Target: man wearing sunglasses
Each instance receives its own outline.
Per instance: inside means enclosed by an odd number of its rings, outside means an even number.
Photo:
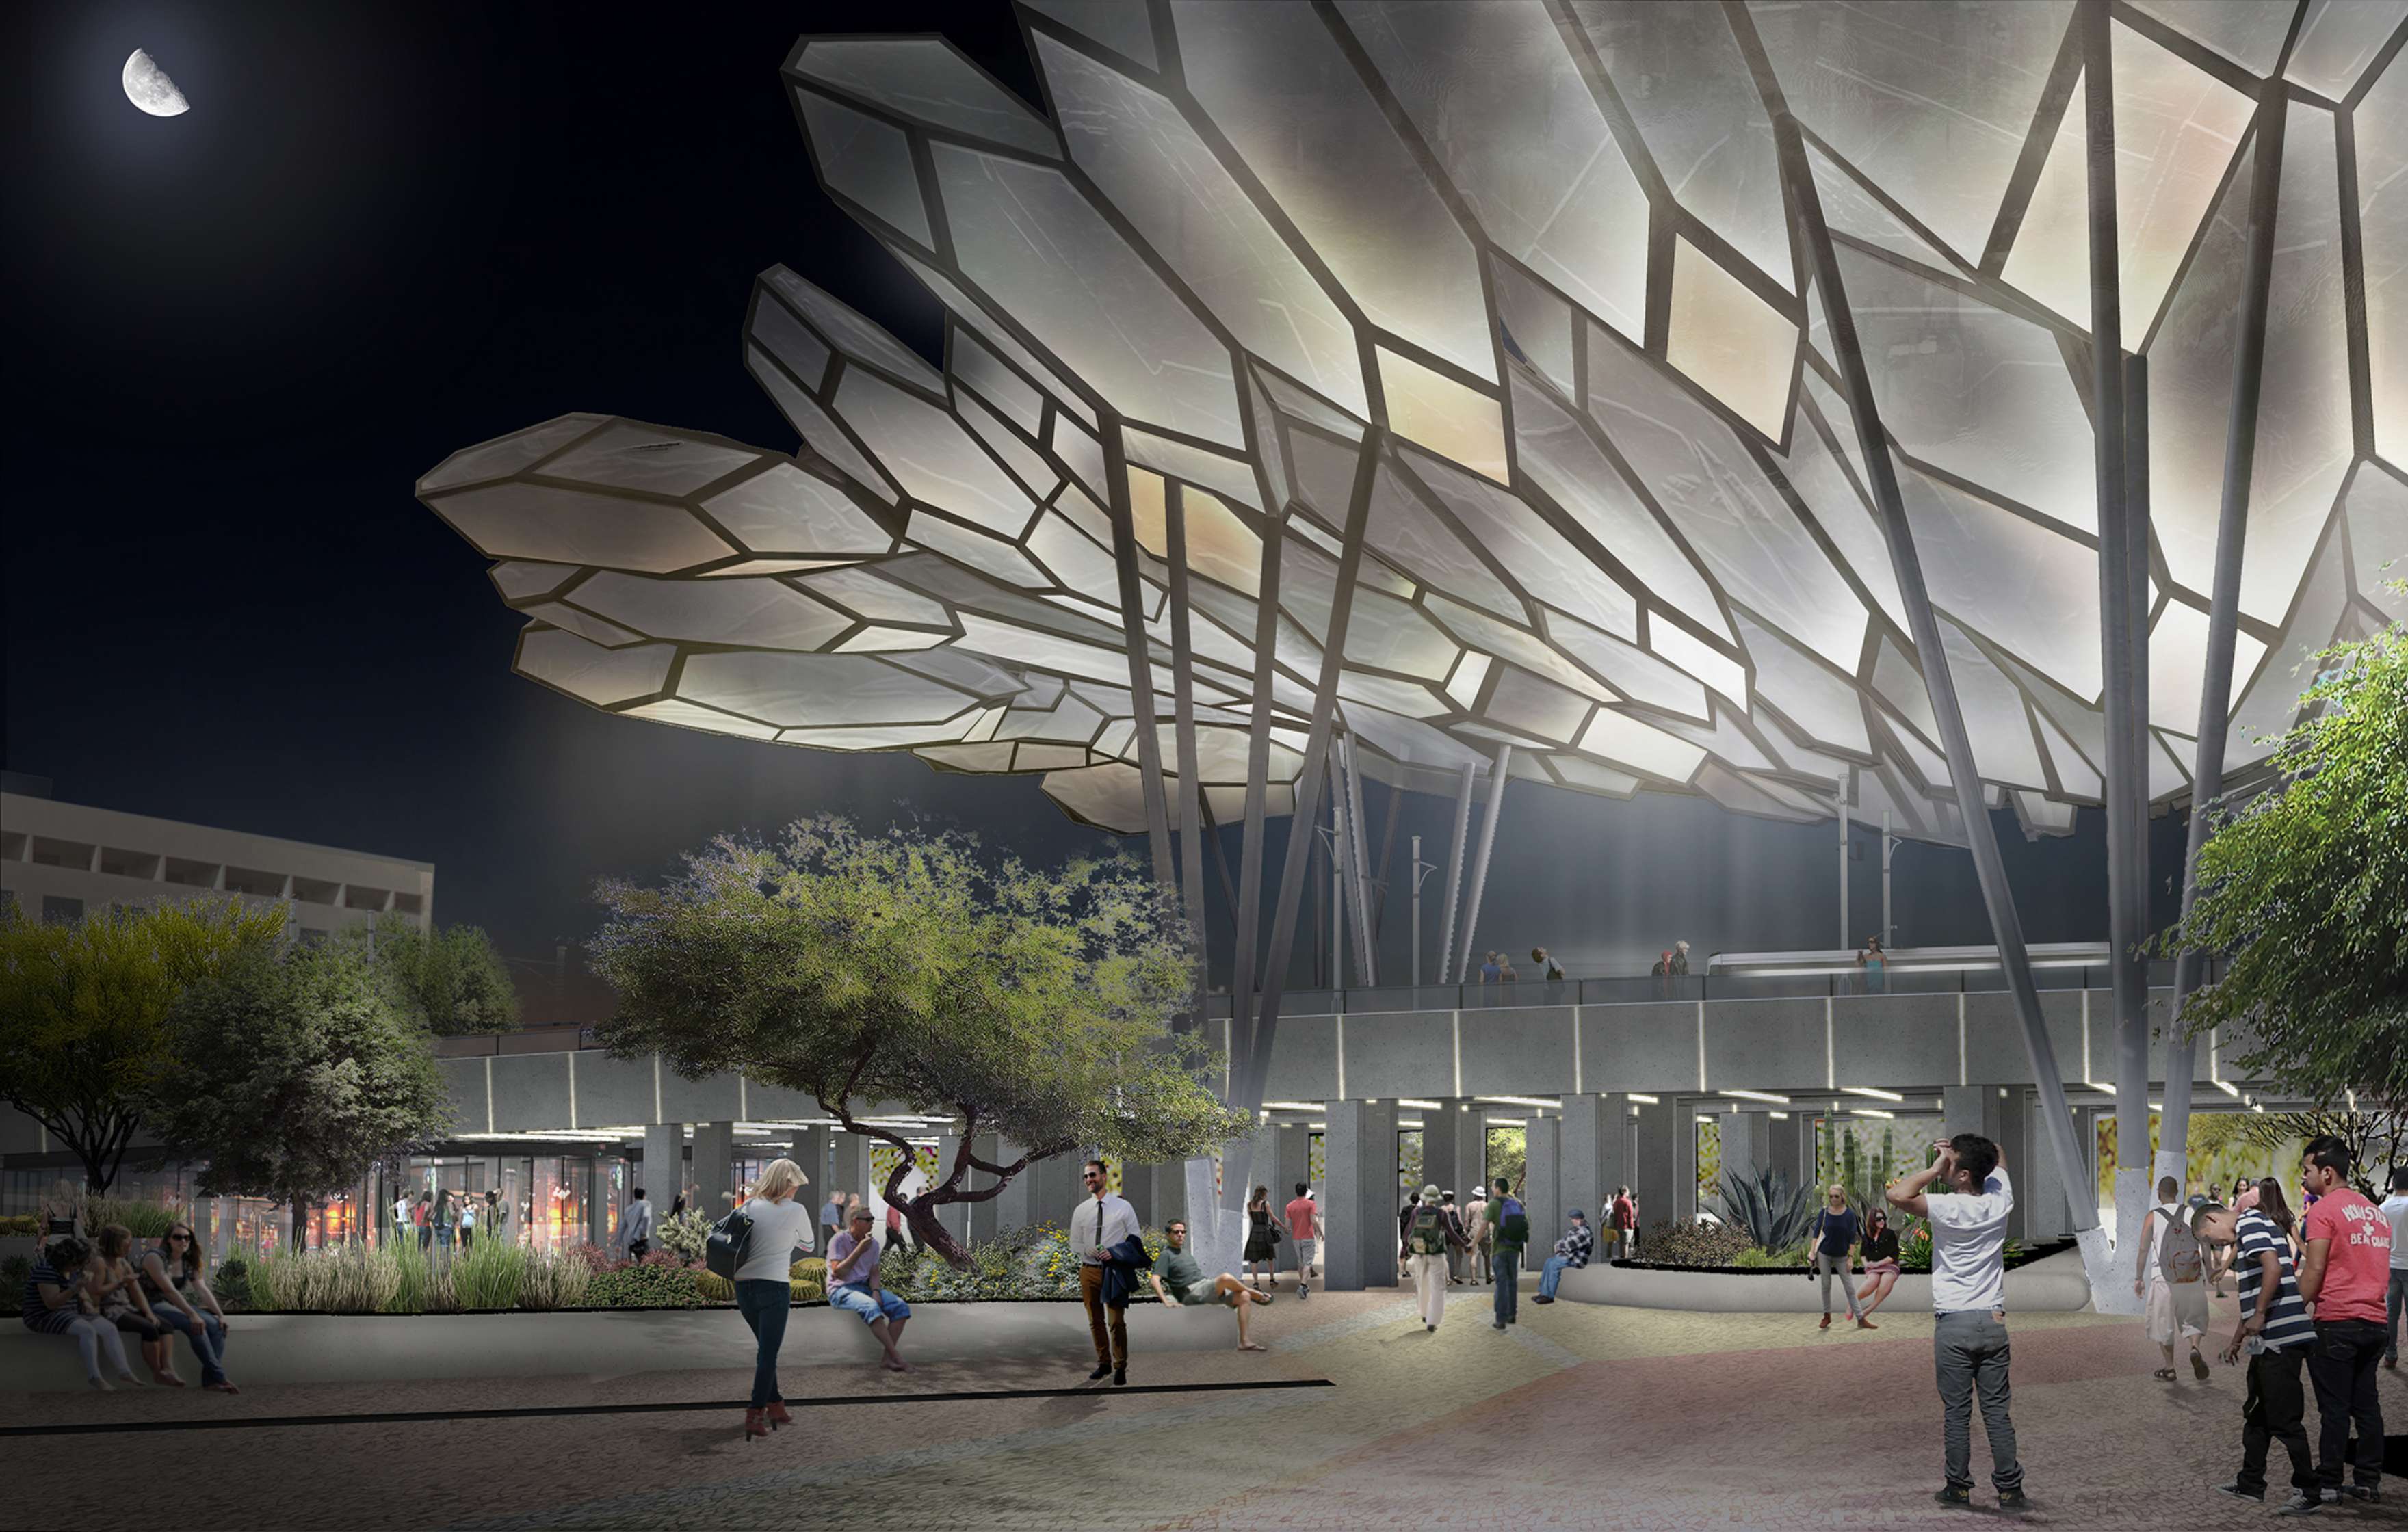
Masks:
[[[1089,1380],[1099,1381],[1111,1373],[1116,1386],[1125,1385],[1128,1351],[1125,1313],[1132,1281],[1107,1285],[1108,1267],[1125,1264],[1115,1249],[1140,1237],[1140,1224],[1131,1204],[1108,1190],[1106,1165],[1101,1159],[1089,1159],[1082,1169],[1087,1196],[1070,1211],[1070,1246],[1079,1252],[1081,1296],[1090,1324],[1097,1363]]]

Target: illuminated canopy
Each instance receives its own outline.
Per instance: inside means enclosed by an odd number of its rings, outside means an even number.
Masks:
[[[1240,814],[1264,588],[1275,566],[1268,808],[1280,813],[1304,752],[1351,521],[1362,530],[1335,706],[1366,773],[1435,789],[1510,742],[1515,774],[1601,795],[1679,788],[1775,818],[1826,817],[1836,780],[1909,835],[1957,839],[1956,809],[1773,119],[1795,114],[1985,784],[2042,831],[2102,795],[2101,687],[2081,66],[2067,2],[1715,5],[1629,3],[1242,5],[1026,0],[1019,10],[1048,106],[1036,112],[939,39],[806,38],[783,72],[822,185],[945,306],[944,370],[783,267],[762,276],[746,325],[745,362],[803,438],[795,455],[600,415],[569,415],[458,452],[419,481],[420,496],[488,557],[502,598],[527,616],[517,669],[608,711],[786,744],[910,751],[955,770],[1035,772],[1071,814],[1120,829],[1142,828],[1140,756],[1173,762],[1170,528],[1183,521],[1198,779],[1223,822]],[[2123,337],[2147,364],[2152,797],[2186,794],[2203,661],[2256,124],[2286,114],[2263,401],[2241,596],[2230,765],[2291,722],[2305,655],[2408,613],[2383,566],[2408,546],[2408,93],[2401,4],[2279,4],[2132,0],[2113,27]],[[1160,753],[1140,750],[1130,635],[1146,643]]]

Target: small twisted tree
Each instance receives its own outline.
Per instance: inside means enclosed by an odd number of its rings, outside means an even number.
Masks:
[[[594,969],[618,991],[619,1009],[601,1036],[615,1057],[656,1053],[686,1079],[725,1070],[808,1094],[848,1129],[903,1150],[882,1195],[908,1219],[915,1238],[961,1267],[968,1254],[937,1219],[942,1206],[988,1200],[1034,1162],[1088,1147],[1135,1163],[1158,1163],[1202,1153],[1248,1128],[1247,1115],[1222,1107],[1203,1082],[1217,1062],[1196,1038],[1172,1034],[1170,1020],[1191,1008],[1195,967],[1185,925],[1154,883],[1126,860],[1081,861],[1042,872],[1008,857],[984,858],[970,836],[901,829],[867,836],[838,818],[798,821],[770,845],[724,836],[685,859],[684,872],[656,889],[607,880],[596,890],[609,919],[592,945]],[[894,1110],[957,1118],[960,1146],[931,1185],[914,1196],[901,1190],[914,1155],[908,1138],[874,1117]],[[1015,1146],[1008,1162],[979,1153],[987,1134]]]

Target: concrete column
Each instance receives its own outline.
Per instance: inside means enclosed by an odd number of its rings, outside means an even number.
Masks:
[[[790,1153],[808,1179],[807,1196],[815,1208],[824,1202],[831,1183],[828,1178],[830,1130],[824,1126],[796,1128]]]
[[[695,1124],[691,1150],[690,1177],[697,1188],[695,1204],[710,1218],[715,1221],[730,1208],[729,1196],[734,1190],[732,1160],[736,1142],[733,1121]]]
[[[1682,1216],[1679,1181],[1684,1162],[1681,1140],[1694,1129],[1689,1111],[1675,1098],[1667,1098],[1656,1104],[1639,1103],[1635,1135],[1637,1147],[1632,1181],[1637,1192],[1640,1224],[1639,1254],[1646,1254],[1646,1231],[1656,1222],[1678,1222]]]
[[[863,1136],[834,1128],[830,1132],[830,1161],[826,1184],[828,1188],[844,1191],[850,1199],[858,1198],[866,1202],[871,1190],[870,1151],[874,1140]]]
[[[1771,1122],[1770,1127],[1771,1156],[1770,1165],[1781,1176],[1781,1184],[1792,1194],[1811,1178],[1813,1168],[1810,1141],[1812,1114],[1793,1110],[1787,1120]]]
[[[1576,1208],[1587,1212],[1592,1229],[1604,1226],[1600,1208],[1610,1200],[1611,1188],[1619,1177],[1614,1163],[1621,1158],[1627,1108],[1618,1096],[1564,1095],[1561,1125],[1562,1158],[1558,1187],[1566,1210]]]
[[[2017,1212],[2022,1216],[2025,1238],[2033,1243],[2070,1237],[2074,1229],[2062,1188],[2065,1179],[2057,1166],[2051,1138],[2045,1130],[2042,1115],[2047,1108],[2034,1095],[2026,1102],[2029,1163],[2011,1159],[2008,1169],[2016,1190]],[[2093,1129],[2079,1110],[2071,1111],[2077,1143]],[[2088,1175],[2091,1168],[2086,1165],[2080,1174]]]
[[[1392,1102],[1334,1101],[1327,1104],[1325,1152],[1327,1185],[1320,1202],[1328,1226],[1320,1259],[1329,1291],[1349,1291],[1397,1286],[1396,1107]]]
[[[1943,1132],[1951,1137],[1966,1133],[1977,1134],[1997,1141],[2000,1134],[2000,1103],[1996,1085],[1967,1085],[1942,1087]]]
[[[1526,1127],[1526,1180],[1522,1197],[1529,1222],[1531,1243],[1526,1253],[1526,1264],[1534,1267],[1550,1251],[1566,1225],[1562,1183],[1564,1119],[1533,1113]]]
[[[1311,1128],[1302,1124],[1282,1126],[1278,1132],[1277,1175],[1267,1177],[1272,1188],[1273,1206],[1282,1208],[1296,1196],[1295,1188],[1297,1183],[1309,1181]]]
[[[645,1124],[642,1164],[637,1184],[645,1187],[648,1199],[656,1205],[656,1218],[665,1215],[685,1182],[684,1124],[677,1123]]]
[[[1754,1182],[1763,1169],[1772,1165],[1771,1124],[1769,1113],[1758,1111],[1729,1111],[1720,1115],[1722,1173]],[[1713,1188],[1700,1193],[1701,1206],[1721,1212],[1720,1188],[1723,1181],[1718,1177]]]
[[[2028,1199],[2032,1198],[2039,1188],[2027,1189],[2024,1178],[2028,1172],[2027,1162],[2029,1120],[2022,1106],[2022,1091],[1993,1087],[1991,1093],[1998,1110],[2000,1132],[1995,1136],[2018,1194],[2007,1220],[2006,1238],[2019,1242],[2027,1240],[2026,1221]]]

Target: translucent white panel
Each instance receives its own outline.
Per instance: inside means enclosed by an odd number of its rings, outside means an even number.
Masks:
[[[1554,644],[1633,701],[1687,714],[1701,720],[1709,716],[1710,704],[1704,688],[1698,680],[1656,657],[1587,625],[1551,611],[1546,614],[1547,636]]]
[[[1549,14],[1539,6],[1343,2],[1340,11],[1486,234],[1500,251],[1554,282],[1593,313],[1636,339],[1644,334],[1647,210],[1640,185]]]
[[[1053,400],[1074,414],[1091,429],[1096,423],[1095,414],[1054,370],[992,319],[979,304],[953,278],[922,261],[906,249],[889,246],[890,250],[939,300],[954,317],[999,354],[1029,375]]]
[[[940,144],[934,150],[937,172],[961,267],[1043,345],[1127,413],[1235,447],[1243,444],[1228,351],[1058,171]]]
[[[774,739],[779,731],[773,726],[671,697],[625,709],[622,715],[708,732],[765,740]]]
[[[2393,31],[2408,17],[2399,0],[2307,0],[2307,9],[2285,78],[2336,101],[2346,95]]]
[[[1287,415],[1349,439],[1360,438],[1364,422],[1340,410],[1319,396],[1275,374],[1259,368],[1254,374],[1263,386],[1264,393],[1277,408]]]
[[[1352,327],[1334,302],[1173,104],[1157,93],[1039,34],[1035,42],[1073,159],[1093,178],[1102,193],[1248,350],[1357,412],[1366,408],[1361,365]]]
[[[2254,150],[2245,155],[2201,236],[2199,251],[2176,288],[2148,351],[2150,510],[2157,539],[2173,582],[2202,594],[2211,589],[2223,479],[2237,319],[2244,295],[2247,215],[2254,178]]]
[[[1982,255],[2072,10],[2071,0],[1891,0],[1877,5],[1755,5],[1750,11],[1789,107],[1815,133],[1959,253],[1975,262]]]
[[[2310,569],[2274,651],[2263,658],[2254,676],[2236,667],[2235,674],[2246,686],[2228,731],[2227,767],[2260,758],[2271,749],[2269,741],[2292,726],[2299,710],[2300,695],[2312,682],[2317,670],[2316,652],[2330,643],[2349,607],[2350,581],[2339,537],[2328,535]],[[2372,476],[2361,471],[2360,484]]]
[[[562,603],[552,602],[523,609],[527,615],[606,647],[615,647],[638,641],[643,636]]]
[[[1168,476],[1207,487],[1224,496],[1260,510],[1258,486],[1251,467],[1243,460],[1203,450],[1136,428],[1124,428],[1124,448],[1131,461],[1156,469]]]
[[[1734,723],[1731,709],[1715,706],[1709,726],[1680,720],[1664,720],[1658,724],[1671,734],[1706,748],[1714,757],[1737,768],[1751,770],[1776,770],[1773,759]]]
[[[796,573],[833,566],[841,566],[853,561],[838,559],[752,558],[695,572],[696,578],[710,580],[742,577]]]
[[[1199,726],[1197,730],[1197,780],[1208,783],[1244,783],[1248,775],[1249,731],[1241,728]],[[1292,779],[1301,766],[1300,754],[1275,743],[1270,747],[1268,773],[1269,780]],[[1177,746],[1175,723],[1167,718],[1157,723],[1157,742],[1165,764],[1175,764]]]
[[[598,415],[569,415],[455,452],[418,480],[417,493],[423,495],[458,485],[513,475],[605,422],[609,418]]]
[[[1985,780],[2027,787],[2046,786],[2022,694],[1954,623],[1941,623],[1943,644],[1978,771]]]
[[[991,742],[980,744],[925,746],[915,752],[923,759],[950,769],[973,772],[1005,772],[1013,768],[1015,748],[1009,742]],[[1085,760],[1083,749],[1064,753],[1075,753],[1081,763]]]
[[[2254,102],[2126,26],[2113,27],[2113,67],[2115,103],[2116,193],[2123,322],[2128,344],[2136,343],[2158,310],[2251,119]],[[2086,146],[2082,83],[2078,81],[2004,270],[2005,279],[2086,332],[2090,320]]]
[[[830,191],[849,198],[924,245],[934,244],[905,133],[892,125],[866,116],[810,91],[796,91],[819,173]]]
[[[1548,757],[1547,765],[1566,785],[1580,791],[1618,797],[1629,797],[1642,785],[1638,778],[1576,756],[1556,755]]]
[[[1059,157],[1055,138],[1049,126],[1024,104],[942,41],[931,38],[821,38],[812,40],[788,67],[793,74],[832,86],[909,120],[1049,157]]]
[[[1580,750],[1638,770],[1677,781],[1686,781],[1706,759],[1702,749],[1646,723],[1606,709],[1598,709],[1578,741]]]
[[[869,626],[860,630],[835,646],[832,651],[849,653],[906,651],[928,649],[949,641],[952,637],[950,633],[894,627]]]
[[[1501,409],[1496,400],[1405,357],[1380,347],[1375,352],[1390,426],[1398,435],[1501,483],[1510,481]]]
[[[1398,138],[1318,16],[1306,6],[1230,6],[1212,0],[1180,0],[1172,7],[1188,88],[1370,321],[1487,379],[1497,376],[1474,250],[1416,161]]]
[[[1054,417],[1050,446],[1093,498],[1099,500],[1104,497],[1105,460],[1099,440],[1076,422],[1057,413]]]
[[[2071,741],[2045,712],[2037,714],[2040,732],[2051,764],[2055,766],[2061,788],[2074,796],[2094,800],[2103,800],[2103,778],[2100,771],[2081,754]]]
[[[1509,666],[1500,671],[1484,715],[1499,725],[1559,743],[1570,743],[1593,705],[1584,696]]]
[[[2207,652],[2208,614],[2183,602],[2167,602],[2152,627],[2149,641],[2150,721],[2153,724],[2195,737],[2199,731]],[[2243,679],[2253,673],[2267,646],[2245,632],[2236,633],[2232,675]],[[2215,705],[2229,709],[2230,692]]]
[[[1731,275],[1684,239],[1676,239],[1667,360],[1770,439],[1778,439],[1784,421],[1799,337],[1797,327]]]
[[[2396,619],[2408,620],[2408,591],[2392,588],[2408,580],[2408,486],[2371,462],[2359,465],[2346,498],[2347,517],[2355,586],[2361,596]]]
[[[506,601],[515,602],[555,590],[578,571],[576,566],[513,561],[497,564],[489,571],[489,576]]]
[[[962,738],[976,723],[978,715],[968,711],[955,719],[925,724],[898,723],[868,727],[791,728],[781,731],[778,740],[783,744],[840,751],[883,751]]]
[[[1082,742],[1093,739],[1104,722],[1104,715],[1078,697],[1066,692],[1056,706],[1049,709],[1010,709],[996,733],[998,738],[1037,738]]]
[[[1853,414],[1809,367],[1801,373],[1802,389],[1834,434],[1828,438],[1800,410],[1786,459],[1775,459],[1821,530],[1838,550],[1842,562],[1899,628],[1908,625],[1887,542],[1865,497]],[[1859,476],[1853,482],[1848,475],[1852,469]]]
[[[1670,190],[1681,204],[1784,287],[1796,287],[1771,123],[1727,21],[1716,5],[1662,5],[1654,0],[1572,0],[1571,8],[1594,39],[1609,73]]]
[[[965,325],[955,324],[950,332],[949,370],[957,387],[967,384],[1032,437],[1042,437],[1043,395],[1010,369]]]
[[[704,502],[702,508],[716,523],[752,550],[786,551],[882,552],[892,549],[894,539],[841,489],[791,465],[782,463]]]
[[[1826,223],[1834,233],[1859,238],[1933,268],[1944,271],[1956,269],[1940,249],[1928,243],[1811,141],[1807,143],[1808,158]]]
[[[1512,380],[1515,433],[1520,465],[1530,479],[1641,580],[1655,596],[1718,632],[1727,631],[1706,580],[1606,458],[1577,420],[1516,376]]]
[[[1441,680],[1455,666],[1458,648],[1421,610],[1383,593],[1357,589],[1351,610],[1344,646],[1345,660],[1356,665],[1395,671],[1432,680]]]
[[[685,494],[753,463],[761,454],[748,449],[694,438],[632,422],[617,422],[544,464],[539,471],[547,477],[666,495]]]
[[[1035,508],[1027,494],[1013,482],[951,413],[866,372],[848,369],[838,387],[834,408],[910,496],[1009,537],[1017,536]]]
[[[958,618],[963,630],[962,643],[970,649],[991,654],[1010,656],[1013,661],[1062,674],[1126,686],[1129,676],[1128,661],[1122,651],[1073,642],[1054,636],[963,612]]]
[[[1434,592],[1426,597],[1427,609],[1459,639],[1566,686],[1598,701],[1618,701],[1618,694],[1565,659],[1536,636],[1496,620]]]
[[[898,497],[893,485],[844,434],[838,425],[815,400],[799,391],[760,347],[747,347],[746,358],[749,370],[813,451],[883,502],[891,504]]]
[[[1341,699],[1361,703],[1407,717],[1426,718],[1445,716],[1454,709],[1426,686],[1350,669],[1341,669],[1338,690]]]
[[[1087,764],[1089,753],[1083,747],[1037,744],[1023,744],[1011,748],[1013,769],[1024,771],[1050,770],[1079,766]]]
[[[1146,7],[1131,0],[1027,0],[1029,7],[1093,38],[1150,68],[1158,66]]]
[[[2253,0],[2130,0],[2136,9],[2152,16],[2260,76],[2272,74],[2296,8],[2288,3],[2259,4]]]
[[[2352,447],[2333,118],[2327,111],[2294,105],[2286,127],[2258,441],[2241,596],[2243,613],[2277,623],[2286,611],[2349,464]]]
[[[942,380],[929,364],[881,327],[832,295],[781,265],[762,274],[761,282],[797,311],[841,352],[866,362],[929,394],[941,394]]]
[[[951,622],[942,604],[902,588],[868,568],[855,567],[826,571],[803,577],[798,583],[866,620],[945,624]]]
[[[772,354],[806,390],[815,394],[824,387],[829,364],[834,354],[830,348],[789,308],[764,291],[754,304],[748,334],[754,344]]]
[[[1028,588],[1050,586],[1054,581],[1025,557],[1013,544],[942,518],[928,511],[913,511],[907,533],[912,542],[1009,584]]]
[[[1651,618],[1648,630],[1648,646],[1658,654],[1706,683],[1713,691],[1730,701],[1743,703],[1747,694],[1747,677],[1744,667],[1679,626],[1660,619]]]
[[[1588,344],[1589,406],[1612,442],[1727,594],[1772,620],[1838,666],[1852,667],[1863,641],[1865,609],[1734,433],[1713,412],[1698,404],[1641,354],[1592,325]]]
[[[688,654],[678,691],[683,697],[784,726],[935,722],[957,715],[971,701],[963,693],[868,656],[829,654],[810,655],[742,651]]]
[[[2408,61],[2406,50],[2389,64],[2355,113],[2373,429],[2377,450],[2395,463],[2408,463]]]
[[[1848,680],[1812,659],[1804,650],[1742,615],[1737,618],[1741,639],[1756,669],[1755,692],[1818,742],[1860,753],[1870,752],[1858,695]]]
[[[975,395],[965,392],[957,395],[956,411],[963,424],[1004,465],[1023,494],[1038,500],[1047,498],[1063,480],[1040,452],[1013,433],[998,414]]]
[[[1492,267],[1498,315],[1512,347],[1568,398],[1578,394],[1572,357],[1573,336],[1570,306],[1554,293],[1541,286],[1511,263],[1498,262]]]
[[[666,572],[731,556],[736,552],[680,507],[544,485],[507,482],[466,490],[428,500],[432,508],[487,556]]]
[[[1467,651],[1445,685],[1446,694],[1461,708],[1469,711],[1476,705],[1478,694],[1488,671],[1495,663],[1493,657],[1484,652]]]
[[[1042,778],[1043,790],[1072,820],[1125,834],[1143,833],[1147,824],[1141,780],[1135,767],[1117,762],[1107,765],[1050,772]]]
[[[1111,552],[1096,544],[1055,511],[1042,514],[1027,540],[1028,551],[1055,575],[1064,589],[1105,597],[1117,590],[1117,569]]]
[[[2187,784],[2190,761],[2195,757],[2195,743],[2186,740],[2179,749],[2162,734],[2151,732],[2152,748],[2148,752],[2149,795],[2154,799],[2181,791]]]
[[[2042,327],[1868,256],[1842,249],[1839,260],[1884,427],[1903,451],[2084,532],[2097,528],[2090,424],[2053,335]]]
[[[2018,790],[2014,796],[2019,817],[2028,828],[2037,833],[2053,834],[2069,833],[2072,827],[2074,809],[2071,804],[2057,804],[2031,792]]]
[[[2013,512],[1999,508],[1909,470],[1900,470],[1900,488],[1933,603],[2083,698],[2095,698],[2100,688],[2097,561],[2094,551]]]
[[[1622,637],[1636,639],[1638,609],[1634,597],[1573,547],[1527,503],[1487,481],[1414,449],[1400,449],[1399,460],[1434,492],[1469,536],[1503,566],[1523,590],[1538,599]]]
[[[1226,505],[1212,495],[1190,486],[1182,491],[1189,572],[1254,595],[1260,591],[1261,539]]]
[[[606,706],[654,694],[663,688],[675,651],[671,645],[658,644],[614,650],[598,646],[564,630],[527,631],[521,637],[516,669],[594,705]]]
[[[1405,480],[1393,458],[1383,458],[1377,472],[1366,523],[1366,546],[1430,584],[1513,620],[1526,623],[1528,615],[1523,604],[1423,499],[1420,492]]]
[[[571,598],[578,604],[653,637],[797,651],[815,649],[853,624],[850,619],[776,579],[724,580],[708,582],[647,579],[605,571],[576,586]]]
[[[1876,652],[1873,679],[1873,690],[1907,723],[1918,730],[1925,740],[1936,743],[1940,737],[1936,716],[1930,705],[1927,685],[1920,672],[1895,643],[1885,638]]]

